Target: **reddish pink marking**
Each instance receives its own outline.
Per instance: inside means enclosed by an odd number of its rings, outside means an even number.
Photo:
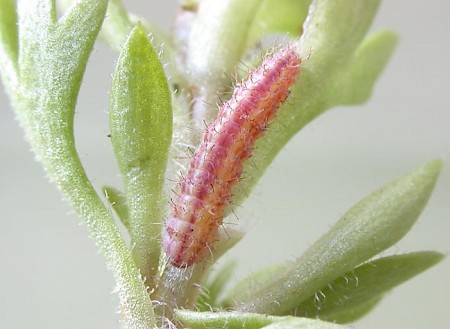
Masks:
[[[294,48],[288,47],[281,49],[270,58],[266,59],[259,68],[250,73],[248,80],[236,86],[231,99],[222,105],[216,120],[206,129],[201,143],[193,157],[187,174],[179,184],[180,194],[175,198],[171,214],[167,220],[163,238],[163,247],[171,263],[178,267],[188,266],[201,261],[207,256],[216,237],[217,229],[222,223],[224,210],[231,202],[231,190],[233,185],[238,182],[241,176],[243,164],[251,155],[256,140],[264,134],[268,123],[275,115],[279,107],[289,95],[289,91],[300,71],[299,67],[301,60]]]

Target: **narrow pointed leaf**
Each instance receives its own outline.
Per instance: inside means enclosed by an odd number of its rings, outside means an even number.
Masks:
[[[207,287],[209,294],[211,304],[214,305],[217,301],[220,294],[221,293],[236,269],[236,262],[231,262],[219,270],[221,271],[218,273]]]
[[[111,47],[117,51],[120,51],[123,45],[126,41],[130,33],[133,28],[133,25],[130,20],[127,12],[120,0],[110,0],[109,2],[108,9],[104,24],[101,31],[101,35],[108,43]]]
[[[300,316],[316,318],[317,317],[325,320],[336,321],[340,314],[356,309],[361,305],[365,305],[396,286],[406,281],[431,267],[443,259],[443,255],[436,252],[418,252],[407,254],[387,257],[375,260],[362,265],[349,272],[346,273],[341,277],[328,284],[312,297],[299,304],[291,313]]]
[[[209,283],[205,286],[206,294],[199,296],[199,302],[197,302],[197,307],[199,311],[207,311],[218,306],[217,304],[218,298],[229,281],[236,268],[236,262],[230,262],[225,266],[219,270],[219,271]]]
[[[391,57],[399,38],[392,31],[379,31],[366,38],[355,52],[353,60],[349,69],[342,75],[340,79],[336,78],[336,82],[334,86],[334,92],[329,92],[335,94],[335,102],[338,104],[356,104],[366,102],[371,94],[375,82]]]
[[[232,306],[235,296],[241,296],[238,298],[245,298],[245,296],[249,296],[255,291],[265,284],[269,283],[272,278],[284,272],[288,265],[276,265],[271,267],[264,269],[254,273],[237,284],[231,291],[224,300],[222,304],[222,308],[229,308]],[[334,314],[332,318],[328,318],[323,316],[319,317],[322,319],[338,323],[346,323],[354,321],[365,315],[365,314],[369,312],[379,303],[383,296],[382,294],[369,301],[370,302],[363,303],[355,307],[338,314]],[[302,311],[303,316],[312,318],[316,317],[317,312],[312,312],[311,314]],[[320,300],[322,296],[321,292],[314,295],[314,305],[317,305],[316,301]],[[296,316],[300,316],[300,311],[297,310],[301,307],[297,307],[289,313]]]
[[[433,189],[442,165],[441,160],[435,160],[417,169],[408,175],[394,181],[368,196],[353,207],[320,239],[308,250],[286,271],[279,276],[275,277],[271,283],[262,287],[253,294],[241,300],[235,300],[236,309],[240,311],[274,314],[283,314],[295,308],[298,304],[341,275],[396,243],[406,234],[417,219],[425,206]]]
[[[286,33],[293,37],[297,37],[301,35],[303,31],[303,27],[302,26],[308,12],[308,8],[312,0],[267,0],[263,2],[255,16],[253,23],[248,33],[248,46],[253,46],[255,42],[264,36],[277,33],[284,34]]]
[[[328,319],[330,321],[337,323],[344,324],[353,322],[365,316],[373,310],[383,299],[385,295],[381,294],[370,300],[360,304],[354,307],[343,312],[332,316],[333,320]]]
[[[253,295],[255,291],[256,291],[270,283],[274,277],[278,276],[285,271],[286,271],[288,266],[285,264],[282,265],[278,264],[259,270],[245,278],[234,286],[224,299],[222,307],[228,308],[233,305],[235,300],[241,300],[246,299]]]
[[[136,262],[142,273],[146,278],[149,285],[157,270],[159,257],[161,222],[164,216],[161,210],[164,204],[160,204],[162,197],[162,189],[172,132],[172,122],[171,97],[162,66],[147,37],[146,32],[141,26],[137,26],[131,33],[121,53],[114,76],[112,90],[110,118],[111,139],[125,186],[129,213],[129,225],[133,246],[133,251]]]

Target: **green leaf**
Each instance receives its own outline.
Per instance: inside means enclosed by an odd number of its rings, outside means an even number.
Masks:
[[[129,19],[128,14],[121,1],[119,0],[109,0],[108,5],[107,13],[99,35],[108,43],[111,48],[117,51],[121,50],[122,46],[125,42],[134,26]],[[63,10],[67,10],[76,0],[56,0]]]
[[[210,310],[218,306],[218,298],[222,292],[235,270],[236,266],[236,262],[230,262],[222,268],[219,271],[211,281],[206,285],[205,289],[206,293],[200,296],[199,300],[197,303],[197,309],[200,311],[205,311]]]
[[[273,323],[263,328],[270,329],[338,329],[349,328],[336,324],[322,321],[303,318],[289,318],[282,321]]]
[[[373,310],[382,300],[384,297],[384,295],[379,295],[372,299],[360,304],[341,313],[333,315],[333,322],[343,324],[353,322],[363,317]]]
[[[0,5],[2,9],[0,12],[0,39],[3,51],[5,51],[12,61],[16,62],[18,53],[18,43],[17,18],[15,0],[0,0]]]
[[[362,103],[368,100],[371,94],[375,82],[390,58],[397,43],[397,36],[391,31],[384,31],[376,32],[364,39],[354,54],[353,60],[348,70],[342,74],[340,79],[336,78],[333,90],[329,93],[334,95],[334,102],[337,104],[355,104]]]
[[[328,284],[286,314],[305,317],[316,318],[332,322],[343,323],[353,322],[368,313],[377,305],[384,295],[383,293],[434,265],[442,259],[442,255],[435,252],[419,252],[405,255],[383,258],[363,265],[345,274],[341,277]],[[274,277],[286,271],[287,265],[276,265],[257,272],[237,284],[228,295],[223,304],[225,308],[231,307],[234,296],[247,297],[267,283]]]
[[[130,229],[129,216],[129,210],[127,204],[127,199],[125,195],[120,191],[112,187],[107,186],[102,188],[104,192],[107,200],[118,216],[122,223],[128,230]]]
[[[0,75],[7,91],[11,97],[15,97],[15,91],[17,88],[17,70],[18,42],[17,19],[15,4],[15,0],[0,0]]]
[[[240,204],[279,152],[295,134],[311,121],[330,108],[345,104],[356,104],[366,101],[370,94],[374,84],[390,57],[396,44],[396,36],[390,32],[380,32],[368,38],[364,39],[366,33],[378,8],[379,0],[316,0],[311,4],[309,14],[304,26],[304,33],[296,45],[303,60],[301,67],[301,73],[291,91],[291,98],[278,110],[277,119],[272,122],[264,137],[256,143],[254,154],[251,161],[247,162],[243,167],[247,177],[234,191],[236,204]]]
[[[117,51],[121,50],[123,45],[126,41],[134,25],[130,20],[127,12],[120,0],[110,0],[108,5],[108,9],[102,29],[100,34],[103,39],[107,41],[110,46]]]
[[[273,328],[320,329],[333,329],[346,328],[342,326],[321,321],[304,318],[270,316],[265,314],[244,313],[236,312],[197,312],[185,310],[175,310],[176,318],[186,326],[192,329],[216,328],[239,329]]]
[[[131,33],[120,55],[114,76],[111,95],[110,119],[111,139],[122,176],[124,181],[129,211],[129,226],[133,247],[133,255],[140,270],[150,285],[157,269],[159,260],[161,220],[165,217],[161,210],[165,204],[160,204],[162,199],[162,190],[168,154],[172,133],[172,122],[171,97],[162,66],[147,37],[146,32],[141,26],[137,26]]]
[[[109,45],[113,49],[120,52],[130,33],[133,28],[140,23],[149,31],[154,39],[153,42],[159,45],[167,45],[163,48],[171,49],[167,46],[170,42],[170,38],[160,27],[142,18],[128,13],[120,0],[109,0],[107,12],[99,37]],[[57,0],[57,2],[63,9],[67,9],[73,4],[75,0]]]
[[[303,31],[303,23],[307,15],[311,0],[264,0],[254,18],[248,33],[248,47],[253,46],[255,42],[262,38],[264,36],[276,33],[286,33],[293,37],[297,37],[301,35]]]
[[[19,57],[20,81],[22,93],[15,104],[16,111],[33,149],[49,176],[84,221],[90,234],[105,256],[108,268],[113,272],[116,281],[123,321],[126,328],[153,328],[155,324],[153,306],[126,244],[122,238],[108,210],[104,205],[88,179],[76,151],[73,130],[73,115],[81,80],[91,51],[103,21],[107,6],[108,0],[79,0],[57,23],[54,1],[24,0],[18,2],[19,26]]]
[[[216,304],[218,298],[226,285],[233,274],[236,268],[236,262],[231,262],[227,264],[227,265],[220,269],[219,273],[215,276],[213,280],[207,285],[207,289],[209,293],[209,296],[211,304],[212,305]]]
[[[218,92],[222,92],[228,88],[231,82],[230,77],[246,49],[248,32],[257,11],[261,5],[262,0],[205,0],[200,2],[196,17],[193,21],[188,43],[186,65],[189,69],[190,80],[193,85],[192,89],[196,91],[194,107],[194,118],[201,127],[204,121],[211,122],[217,114],[217,107],[207,104],[216,104]]]
[[[242,299],[236,298],[234,302],[237,310],[244,312],[251,312],[271,314],[283,314],[295,308],[298,304],[341,275],[394,244],[406,234],[417,219],[427,202],[433,189],[442,165],[441,160],[435,160],[417,169],[408,175],[394,181],[371,194],[351,208],[329,231],[310,248],[292,265],[284,272],[259,289],[253,294]]]
[[[179,309],[175,310],[176,318],[186,326],[192,329],[201,328],[209,328],[246,329],[261,328],[274,322],[279,321],[286,317],[276,317],[268,315],[233,312],[197,312]]]
[[[358,267],[351,271],[346,273],[341,277],[328,284],[313,296],[299,304],[289,313],[305,317],[320,318],[324,320],[336,321],[341,314],[357,309],[362,305],[370,304],[380,296],[400,284],[408,280],[436,264],[442,260],[444,256],[436,252],[418,252],[408,254],[386,257],[369,262]],[[346,319],[352,321],[355,319]]]
[[[171,49],[167,46],[170,44],[170,37],[159,27],[157,25],[147,21],[141,17],[135,16],[128,13],[123,5],[121,0],[110,0],[109,3],[105,21],[100,32],[100,38],[106,42],[111,48],[117,51],[121,51],[122,48],[133,28],[140,24],[145,27],[147,31],[151,33],[153,44],[162,45],[166,45],[165,49]]]
[[[287,265],[285,264],[282,265],[278,264],[257,271],[253,273],[235,285],[227,295],[224,300],[222,305],[224,308],[228,308],[232,306],[235,300],[241,300],[249,298],[256,291],[270,283],[272,279],[287,269]]]
[[[44,63],[51,66],[51,55],[47,53],[47,49],[50,38],[50,29],[55,27],[56,18],[55,9],[51,1],[27,0],[20,0],[17,4],[19,39],[19,55],[18,59],[20,83],[25,91],[29,90],[34,92],[34,88],[39,86],[43,83],[49,84],[50,82],[37,80],[41,75],[46,76],[50,75],[46,72],[46,68],[35,64],[38,63]],[[35,95],[27,95],[28,97],[39,96],[36,92]],[[51,70],[56,71],[56,67]],[[57,54],[52,55],[57,57]]]

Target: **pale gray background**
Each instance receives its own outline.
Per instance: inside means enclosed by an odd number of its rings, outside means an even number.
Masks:
[[[375,188],[435,157],[448,158],[450,143],[449,79],[450,67],[450,18],[450,2],[444,0],[422,1],[384,1],[373,28],[386,27],[398,32],[401,40],[395,55],[377,85],[372,98],[366,106],[334,109],[304,129],[279,156],[249,201],[239,213],[249,231],[248,236],[227,258],[238,257],[240,262],[235,275],[236,281],[260,267],[285,259],[293,259],[325,232],[348,207]],[[4,93],[0,90],[0,174],[1,178],[0,201],[2,218],[0,222],[0,328],[118,328],[118,316],[113,313],[117,306],[116,296],[111,293],[114,284],[111,275],[105,268],[103,259],[86,233],[86,229],[63,201],[59,193],[47,180],[39,164],[35,162],[10,109]],[[108,89],[116,55],[101,45],[97,45],[90,62],[77,109],[76,126],[80,153],[93,182],[97,187],[105,183],[119,185],[119,179],[109,143],[107,117]],[[392,292],[375,312],[357,324],[355,328],[450,328],[450,263],[446,260],[437,267]],[[407,237],[386,254],[428,249],[449,252],[450,182],[450,165],[447,161],[433,198],[420,220]],[[168,28],[176,6],[176,1],[135,1],[127,1],[128,7]]]

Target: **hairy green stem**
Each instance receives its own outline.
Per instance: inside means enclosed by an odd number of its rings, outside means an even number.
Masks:
[[[153,328],[155,323],[152,304],[127,246],[123,240],[113,219],[90,183],[77,154],[73,132],[73,117],[77,96],[88,58],[103,21],[108,1],[86,0],[77,2],[60,20],[56,22],[55,1],[23,0],[18,2],[19,24],[19,57],[18,61],[19,73],[20,93],[15,106],[20,120],[32,147],[49,176],[84,221],[90,234],[105,256],[108,268],[113,272],[117,285],[117,291],[121,304],[120,308],[126,328]]]

